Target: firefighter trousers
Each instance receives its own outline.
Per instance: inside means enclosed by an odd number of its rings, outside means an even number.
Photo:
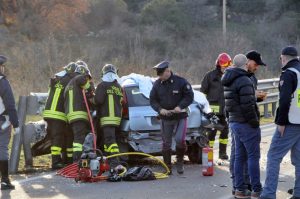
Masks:
[[[55,165],[64,163],[68,164],[72,162],[73,149],[72,147],[73,137],[71,129],[69,127],[64,121],[52,119],[47,119],[47,124],[48,124],[47,128],[47,132],[50,136],[51,140],[51,148],[52,162],[52,166],[56,166]]]
[[[70,124],[73,134],[74,138],[73,143],[73,161],[76,162],[80,160],[82,154],[83,148],[83,144],[86,136],[89,132],[90,130],[88,121],[82,120],[78,121],[77,121]]]
[[[228,153],[226,152],[228,141],[228,135],[229,133],[228,124],[225,116],[218,116],[220,120],[220,124],[224,125],[224,129],[221,132],[219,138],[219,156],[225,155]],[[209,129],[207,133],[209,141],[209,145],[212,149],[213,147],[215,142],[215,138],[217,133],[217,130],[213,129]]]
[[[107,156],[110,155],[116,154],[120,152],[119,149],[119,147],[116,141],[116,133],[117,127],[109,126],[105,126],[101,128],[102,130],[103,135],[102,135],[104,146],[103,144],[104,151]],[[119,158],[110,158],[109,161],[110,167],[113,168],[114,168],[119,165]]]

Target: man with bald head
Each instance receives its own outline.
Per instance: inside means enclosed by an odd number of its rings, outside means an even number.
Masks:
[[[224,87],[225,109],[229,123],[229,126],[233,134],[235,142],[235,158],[234,162],[235,198],[248,198],[252,197],[255,198],[259,197],[262,187],[260,181],[260,169],[259,165],[261,132],[259,126],[259,114],[256,102],[255,89],[252,81],[250,78],[251,74],[248,73],[246,64],[248,60],[246,56],[242,54],[237,54],[233,60],[233,66],[226,70],[222,78],[222,83]],[[244,185],[244,170],[245,164],[248,164],[249,174],[253,191],[252,195]]]

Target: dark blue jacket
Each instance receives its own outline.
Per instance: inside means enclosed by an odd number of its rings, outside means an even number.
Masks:
[[[161,109],[164,109],[171,110],[178,106],[182,109],[184,109],[188,107],[193,101],[194,95],[191,85],[187,82],[187,80],[183,78],[176,75],[172,74],[170,78],[168,80],[164,81],[158,79],[154,84],[150,94],[150,103],[152,108],[159,113]],[[163,119],[171,120],[174,119],[180,119],[185,118],[188,116],[186,112],[184,113],[174,114],[171,116],[159,116]]]
[[[14,128],[15,128],[19,127],[19,123],[16,109],[14,96],[9,82],[4,75],[0,73],[0,97],[2,98],[5,109],[4,113],[2,113],[2,117],[4,115],[8,115],[9,117],[9,119]]]
[[[290,68],[294,68],[300,71],[300,63],[298,59],[294,59],[287,63],[287,65],[282,68],[282,73],[280,77],[279,88],[279,105],[276,112],[275,123],[278,125],[285,125],[290,124],[288,119],[288,115],[290,107],[291,102],[291,98],[292,94],[296,91],[298,81],[297,80],[297,75],[292,71],[286,69]]]

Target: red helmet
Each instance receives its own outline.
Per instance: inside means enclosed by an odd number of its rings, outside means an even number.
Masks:
[[[219,66],[223,67],[227,67],[231,65],[231,61],[232,61],[230,56],[226,53],[223,53],[219,54],[219,55],[216,61],[216,65]]]

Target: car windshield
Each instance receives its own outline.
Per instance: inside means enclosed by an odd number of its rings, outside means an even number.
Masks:
[[[124,88],[125,90],[126,95],[128,104],[129,107],[144,106],[150,106],[150,104],[149,99],[144,96],[140,91],[138,86],[129,86]]]

